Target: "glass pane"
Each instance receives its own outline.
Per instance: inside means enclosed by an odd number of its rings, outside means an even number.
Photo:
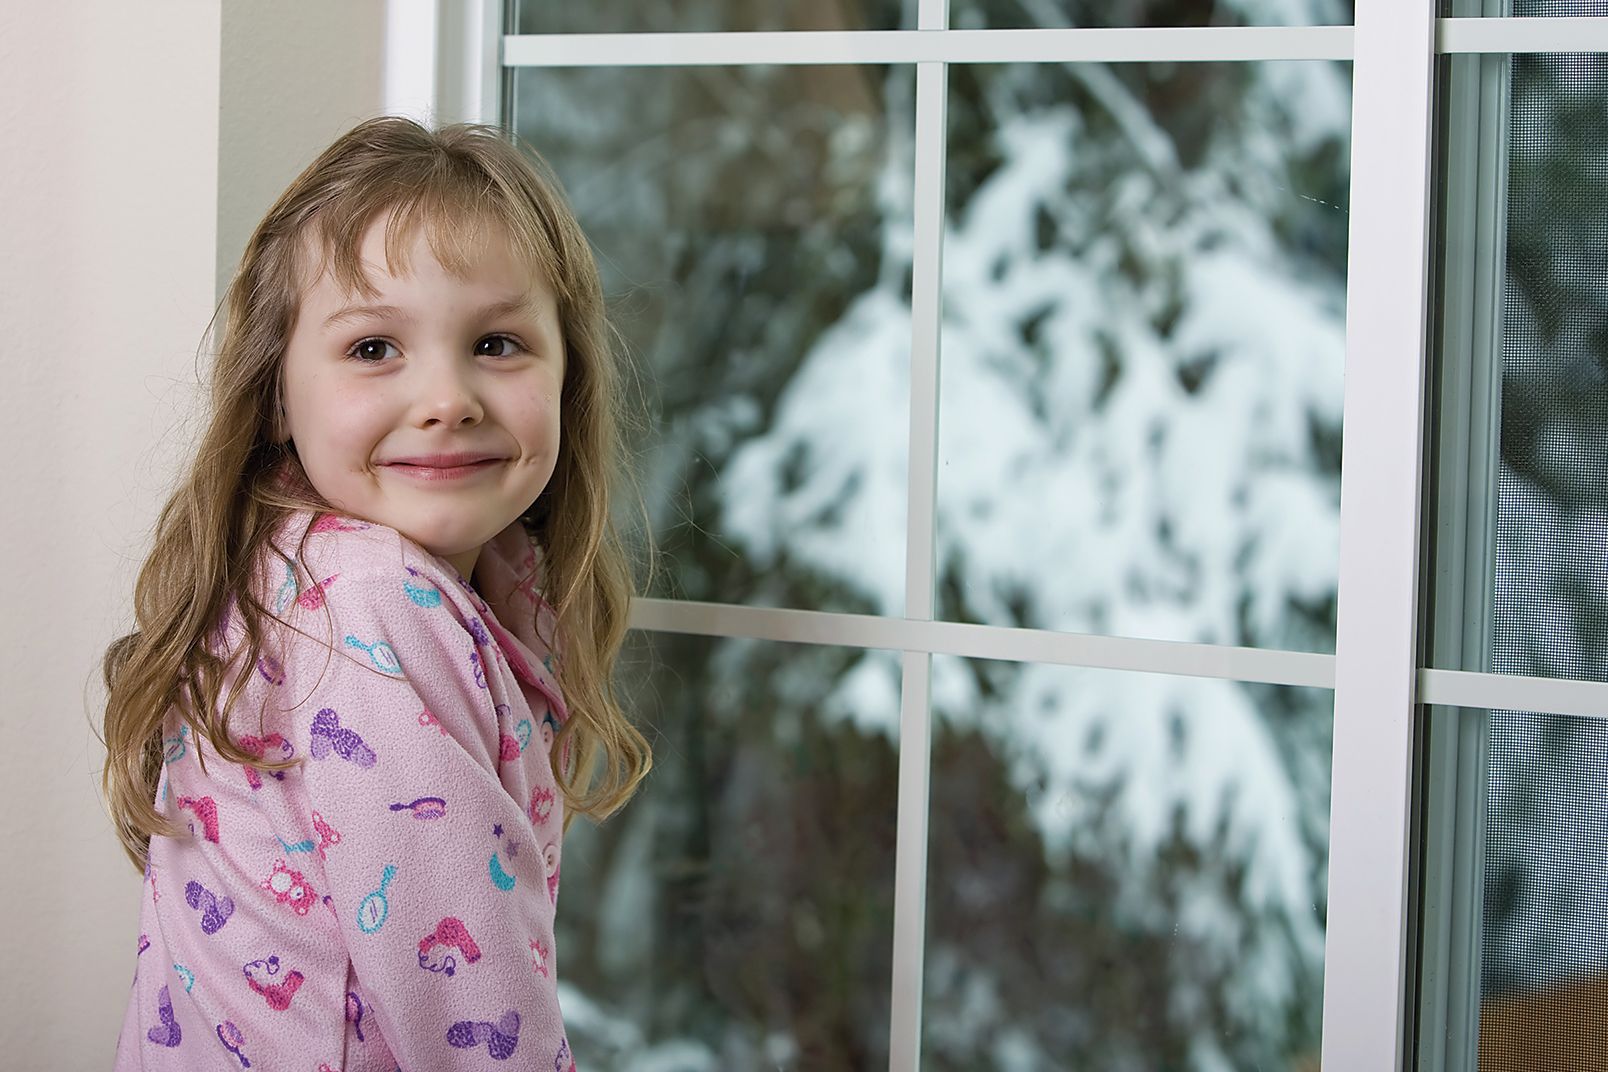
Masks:
[[[1315,1069],[1320,1048],[1333,693],[1313,690],[935,656],[927,933],[922,1052],[926,1071],[967,1072],[976,1069]]]
[[[1207,643],[1333,652],[1337,578],[1351,65],[1323,61],[1250,64],[951,65],[938,505],[940,615],[952,620]]]
[[[959,29],[992,28],[1147,27],[1352,24],[1355,0],[1128,0],[950,0],[950,26]]]
[[[1485,847],[1483,941],[1479,1056],[1481,1072],[1526,1069],[1595,1067],[1608,1049],[1608,812],[1608,724],[1601,720],[1508,711],[1468,712],[1470,717],[1489,717],[1492,744]]]
[[[1604,558],[1608,489],[1608,307],[1602,298],[1608,281],[1608,248],[1602,206],[1608,193],[1608,108],[1608,58],[1598,55],[1523,55],[1513,57],[1507,238],[1507,285],[1503,313],[1503,362],[1497,542],[1495,668],[1499,671],[1608,680],[1608,558]]]
[[[590,0],[586,4],[555,0],[516,0],[516,32],[524,34],[564,33],[870,30],[916,28],[916,0],[834,0],[825,4],[814,0]]]
[[[706,601],[902,614],[908,457],[909,275],[912,216],[913,69],[906,67],[759,67],[643,69],[517,69],[513,99],[515,130],[554,165],[598,254],[616,323],[643,372],[642,387],[654,420],[639,462],[651,518],[664,560],[657,595]]]
[[[635,633],[626,658],[633,717],[652,732],[656,765],[638,796],[601,827],[579,820],[567,833],[557,937],[561,1000],[579,1066],[593,1072],[858,1069],[887,1068],[897,788],[898,660],[890,653]]]
[[[1602,150],[1608,123],[1601,100],[1608,67],[1598,55],[1443,56],[1435,250],[1439,309],[1433,379],[1428,661],[1441,668],[1608,680],[1608,571],[1603,564],[1603,521],[1608,515],[1604,386],[1608,320],[1601,297],[1608,270],[1600,206],[1608,181]],[[1485,1072],[1600,1064],[1608,994],[1607,901],[1597,895],[1608,867],[1600,777],[1608,728],[1598,721],[1528,713],[1435,707],[1426,710],[1423,900],[1422,1044],[1457,1055],[1450,1068],[1477,1065]],[[1589,14],[1520,6],[1514,14]],[[1488,15],[1499,5],[1469,3]]]
[[[1444,488],[1466,483],[1468,501],[1494,500],[1484,513],[1470,510],[1458,495],[1443,495],[1435,577],[1437,607],[1462,599],[1478,607],[1474,594],[1459,596],[1457,587],[1486,593],[1479,621],[1463,613],[1438,624],[1441,632],[1469,631],[1469,644],[1437,643],[1431,664],[1446,668],[1608,681],[1608,389],[1608,233],[1601,207],[1608,194],[1608,57],[1595,54],[1561,55],[1536,54],[1486,61],[1508,101],[1507,127],[1453,126],[1449,153],[1482,133],[1506,159],[1487,194],[1501,209],[1487,226],[1497,236],[1486,248],[1484,264],[1502,264],[1488,312],[1459,299],[1456,281],[1464,259],[1449,252],[1442,273],[1442,337],[1455,339],[1483,314],[1498,332],[1495,341],[1472,351],[1474,364],[1499,369],[1499,390],[1460,414],[1455,389],[1444,388],[1437,415],[1443,428],[1467,424],[1467,464],[1456,442],[1443,443],[1438,478]],[[1495,544],[1483,558],[1471,550],[1461,564],[1457,544],[1479,542],[1459,526],[1482,525]],[[1441,378],[1457,376],[1469,359],[1463,351],[1443,353]],[[1495,438],[1484,459],[1477,445],[1481,435]]]

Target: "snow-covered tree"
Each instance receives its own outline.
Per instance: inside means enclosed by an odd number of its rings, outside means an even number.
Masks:
[[[1346,64],[1305,63],[954,66],[950,67],[938,510],[939,614],[953,620],[1234,645],[1333,650],[1350,86]],[[643,466],[667,569],[661,593],[764,605],[903,614],[910,320],[913,76],[907,67],[522,71],[518,130],[554,162],[603,256],[621,327],[641,361],[656,424]],[[1317,690],[935,658],[924,1067],[1287,1068],[1317,1054],[1327,845],[1330,694]],[[642,798],[600,831],[573,833],[560,922],[566,1011],[593,1065],[637,1069],[885,1066],[899,687],[892,654],[664,636],[643,644],[639,708],[658,732],[659,766]],[[1321,3],[955,3],[952,26],[1349,20],[1346,5]],[[908,5],[868,6],[843,25],[912,26]],[[732,26],[712,0],[674,28]]]

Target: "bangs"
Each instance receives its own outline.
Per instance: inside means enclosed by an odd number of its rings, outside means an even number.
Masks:
[[[411,253],[421,231],[432,255],[449,274],[463,281],[490,243],[502,242],[531,278],[546,281],[562,305],[569,299],[567,281],[558,270],[560,260],[535,212],[521,201],[504,196],[485,175],[476,175],[471,183],[466,176],[441,176],[443,180],[404,191],[392,183],[378,190],[351,190],[320,208],[300,252],[297,275],[307,287],[328,271],[344,293],[372,300],[379,294],[359,255],[362,241],[375,221],[386,216],[383,248],[386,271],[394,276],[412,274]]]

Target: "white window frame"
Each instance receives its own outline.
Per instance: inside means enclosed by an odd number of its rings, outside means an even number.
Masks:
[[[508,34],[501,0],[387,0],[385,109],[429,122],[500,121],[502,89],[514,67],[911,63],[917,74],[906,607],[903,619],[639,598],[630,625],[640,630],[896,650],[903,653],[889,1072],[917,1072],[920,1060],[932,654],[1049,663],[1332,689],[1335,693],[1328,904],[1321,1059],[1325,1069],[1404,1069],[1413,989],[1409,851],[1412,840],[1414,739],[1422,704],[1608,717],[1608,684],[1424,668],[1417,653],[1428,322],[1435,56],[1439,54],[1608,51],[1608,18],[1435,18],[1435,0],[1357,0],[1354,26],[950,31],[947,0],[920,0],[915,30],[775,33]],[[1253,61],[1349,58],[1354,66],[1337,638],[1335,656],[982,626],[934,621],[934,545],[947,64],[1015,62]],[[1453,1057],[1422,1054],[1424,1068],[1472,1067]]]
[[[500,0],[386,0],[383,109],[386,114],[405,115],[430,125],[463,121],[499,123],[504,71],[502,62],[505,3]]]

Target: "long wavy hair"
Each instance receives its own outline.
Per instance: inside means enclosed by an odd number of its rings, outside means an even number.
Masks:
[[[254,757],[228,734],[229,716],[250,675],[238,672],[222,704],[219,693],[233,670],[256,664],[273,615],[253,594],[255,567],[282,523],[294,510],[334,510],[313,487],[284,432],[282,366],[306,281],[326,266],[349,293],[375,294],[358,254],[369,225],[388,213],[385,255],[400,264],[421,226],[438,262],[461,278],[472,263],[477,236],[495,228],[555,290],[566,349],[566,369],[560,397],[561,443],[552,480],[521,520],[542,550],[542,594],[557,614],[558,679],[570,712],[550,757],[568,812],[602,820],[626,803],[652,766],[650,745],[622,712],[613,676],[633,591],[633,563],[614,517],[612,495],[619,479],[634,487],[625,459],[624,350],[608,321],[594,257],[556,178],[541,157],[500,127],[460,123],[432,131],[405,117],[382,117],[363,122],[335,141],[287,187],[254,231],[221,304],[225,324],[218,335],[216,314],[207,329],[214,346],[207,422],[195,456],[161,513],[134,590],[135,631],[111,643],[101,662],[105,685],[103,794],[122,845],[136,868],[145,870],[151,836],[180,834],[154,801],[164,757],[163,720],[170,709],[225,760],[277,771],[300,763]],[[244,641],[224,658],[206,644],[227,606],[244,626]]]

